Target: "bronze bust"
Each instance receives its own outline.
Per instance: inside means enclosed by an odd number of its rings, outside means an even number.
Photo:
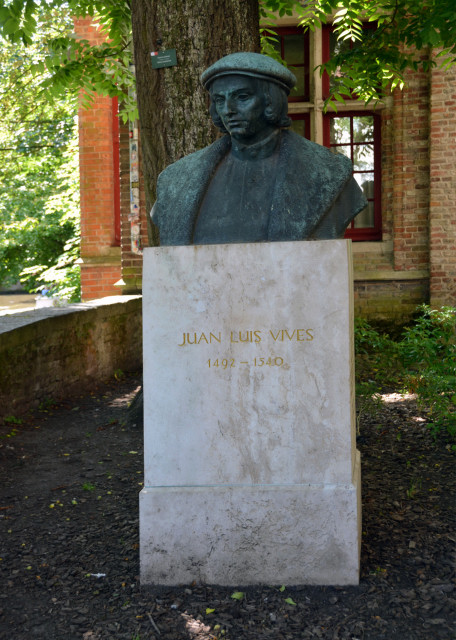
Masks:
[[[348,224],[367,205],[364,195],[352,176],[352,166],[348,159],[287,130],[289,126],[287,95],[296,82],[294,75],[277,61],[256,53],[235,53],[222,58],[204,72],[201,79],[211,98],[210,112],[214,122],[226,135],[208,147],[187,156],[170,165],[160,174],[157,184],[157,199],[152,212],[153,221],[158,226],[161,245],[177,245],[332,239],[342,237]]]

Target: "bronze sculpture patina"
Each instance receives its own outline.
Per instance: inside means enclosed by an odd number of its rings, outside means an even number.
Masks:
[[[253,53],[235,53],[220,59],[203,73],[201,79],[211,98],[210,112],[215,124],[226,134],[210,146],[183,158],[169,166],[160,174],[157,185],[157,199],[152,212],[153,221],[158,226],[161,245],[217,244],[222,243],[333,239],[342,237],[348,224],[367,205],[364,196],[353,177],[351,161],[288,130],[289,125],[287,96],[296,81],[294,75],[280,63],[265,56]]]

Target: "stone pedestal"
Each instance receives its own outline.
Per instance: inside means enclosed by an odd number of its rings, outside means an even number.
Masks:
[[[140,496],[141,584],[168,585],[196,582],[234,586],[258,584],[358,584],[360,533],[360,460],[355,447],[351,267],[349,240],[153,248],[145,250],[143,290],[144,305],[145,486]]]

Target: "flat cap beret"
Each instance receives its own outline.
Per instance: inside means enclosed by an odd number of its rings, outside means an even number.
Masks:
[[[201,76],[201,81],[204,87],[208,89],[210,85],[216,78],[227,75],[244,75],[264,79],[277,84],[283,88],[288,94],[296,83],[296,78],[288,69],[277,61],[267,56],[261,54],[249,52],[237,52],[226,56],[220,59],[203,72]]]

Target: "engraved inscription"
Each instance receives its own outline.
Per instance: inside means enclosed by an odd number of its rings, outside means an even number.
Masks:
[[[259,343],[266,340],[271,340],[275,343],[280,342],[309,342],[314,340],[314,330],[311,328],[287,329],[283,329],[255,330],[256,329],[242,330],[231,330],[228,335],[222,335],[222,331],[214,332],[210,331],[200,332],[183,332],[182,337],[178,345],[180,347],[195,345],[207,345],[217,343],[221,343],[226,341],[231,344],[252,343]]]
[[[269,356],[271,357],[255,357],[249,361],[237,361],[233,358],[224,358],[208,359],[207,364],[209,368],[220,368],[224,370],[228,368],[234,368],[238,365],[249,365],[255,367],[269,366],[269,367],[273,366],[282,367],[285,363],[282,357]]]
[[[291,341],[295,340],[299,342],[312,341],[314,337],[313,336],[312,329],[297,329],[290,331],[286,329],[283,329],[276,332],[276,333],[272,330],[269,331],[270,334],[275,341],[283,342],[288,340]]]
[[[193,332],[193,333],[188,332],[183,334],[182,341],[178,346],[192,345],[207,344],[211,344],[216,342],[221,343],[221,332],[218,332],[218,336],[214,333],[210,332],[206,335],[204,332],[200,333]]]
[[[243,359],[230,357],[237,354],[242,345],[249,344],[253,345],[268,345],[271,350],[276,349],[279,342],[283,347],[286,343],[295,345],[308,343],[314,341],[314,330],[310,328],[282,328],[274,329],[253,329],[233,330],[224,332],[220,331],[191,331],[183,332],[180,340],[177,344],[181,347],[221,344],[226,344],[230,352],[229,354],[212,354],[216,357],[209,358],[206,362],[208,368],[214,371],[224,371],[236,368],[256,368],[265,367],[289,369],[291,365],[285,361],[283,357],[270,352],[263,355],[254,357],[250,354],[242,354]]]
[[[252,330],[248,331],[230,331],[230,343],[247,342],[253,342],[257,343],[261,342],[261,332],[257,330],[255,331]]]

